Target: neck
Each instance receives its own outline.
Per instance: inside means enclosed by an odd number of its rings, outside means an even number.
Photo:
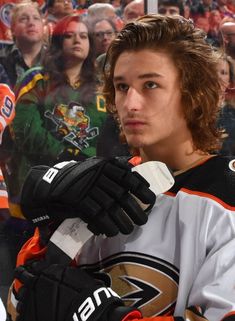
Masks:
[[[193,146],[191,142],[187,142],[181,145],[169,146],[161,148],[157,146],[153,149],[152,147],[140,149],[140,155],[143,162],[150,161],[160,161],[164,163],[173,171],[179,170],[183,170],[189,167],[196,162],[205,157],[209,157],[208,153],[198,150],[194,150]]]
[[[22,46],[21,46],[17,44],[17,46],[19,49],[27,66],[29,67],[33,66],[34,63],[36,58],[41,50],[42,46],[42,45],[41,41],[40,43],[30,44]]]
[[[82,67],[82,63],[74,65],[72,65],[68,66],[65,71],[65,73],[68,79],[70,84],[72,85],[77,82],[79,81],[81,69]]]

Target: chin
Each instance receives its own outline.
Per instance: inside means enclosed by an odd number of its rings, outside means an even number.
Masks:
[[[128,145],[134,148],[140,148],[146,146],[146,144],[142,141],[144,140],[133,137],[126,137],[126,138]]]

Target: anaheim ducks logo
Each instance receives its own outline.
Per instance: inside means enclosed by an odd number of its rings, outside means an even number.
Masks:
[[[103,266],[101,270],[98,266],[87,267],[94,272],[104,272],[103,276],[106,280],[107,286],[107,277],[109,280],[109,286],[121,296],[126,305],[132,306],[140,309],[144,317],[147,317],[161,315],[165,315],[169,313],[173,313],[177,297],[178,287],[179,271],[174,266],[163,260],[149,256],[136,253],[126,253],[122,254],[118,254],[106,259],[105,261],[99,262],[99,266]]]

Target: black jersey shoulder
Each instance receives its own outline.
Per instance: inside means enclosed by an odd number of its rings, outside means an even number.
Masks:
[[[235,206],[235,157],[216,156],[209,159],[205,162],[175,177],[175,184],[169,192],[176,193],[183,188],[192,191],[208,194],[215,197],[219,199],[225,203],[231,206]]]

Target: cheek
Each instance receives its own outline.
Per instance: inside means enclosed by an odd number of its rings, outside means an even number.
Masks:
[[[90,45],[88,40],[87,42],[87,49],[88,53],[90,49]]]
[[[44,23],[43,23],[39,21],[35,24],[37,24],[38,30],[43,30],[44,26]]]
[[[66,52],[66,50],[67,46],[65,42],[63,42],[62,46],[62,50],[65,54]]]
[[[121,112],[121,111],[122,107],[121,109],[122,104],[121,101],[121,97],[117,94],[115,94],[115,96],[114,103],[118,112],[118,113]]]
[[[12,34],[17,36],[21,34],[22,30],[23,32],[25,28],[24,29],[24,25],[18,24],[12,32]]]

